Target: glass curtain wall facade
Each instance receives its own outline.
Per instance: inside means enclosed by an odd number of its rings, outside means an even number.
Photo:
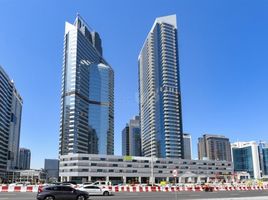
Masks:
[[[10,133],[9,136],[9,144],[8,163],[8,169],[14,169],[18,168],[19,164],[19,153],[20,133],[21,124],[22,104],[22,99],[17,91],[14,86],[13,91],[12,103],[11,112]]]
[[[233,154],[234,166],[234,170],[238,172],[242,172],[244,171],[249,173],[251,177],[254,177],[253,160],[252,151],[251,147],[247,147],[243,148],[237,148],[239,149],[233,148]]]
[[[184,159],[188,159],[191,160],[192,158],[192,142],[191,135],[186,133],[184,133],[183,136],[183,143],[184,155]]]
[[[231,144],[232,152],[232,157],[234,165],[234,171],[237,172],[248,172],[252,178],[258,179],[261,178],[261,173],[260,162],[259,158],[258,145],[255,141],[250,141],[252,142],[239,142],[233,143]]]
[[[262,176],[267,176],[268,174],[268,143],[266,142],[260,141],[258,146],[258,150],[260,163],[260,167]]]
[[[64,42],[64,53],[62,75],[61,112],[59,154],[62,155],[70,153],[112,154],[114,153],[114,74],[112,69],[108,63],[103,58],[102,53],[101,40],[98,33],[92,30],[80,16],[77,16],[74,25],[66,22]]]
[[[141,137],[140,124],[140,120],[139,116],[135,116],[135,118],[130,120],[129,122],[123,130],[122,133],[122,155],[125,156],[141,156]]]
[[[28,170],[30,169],[31,157],[31,153],[30,149],[22,148],[20,148],[19,159],[19,169],[22,170]]]
[[[263,155],[263,175],[266,175],[267,177],[268,173],[268,147],[266,147],[262,149]]]
[[[171,16],[160,17],[156,19],[154,24],[145,41],[138,58],[139,70],[139,89],[141,129],[142,141],[142,152],[144,156],[168,158],[183,158],[183,131],[182,124],[181,101],[180,83],[177,39],[177,28],[176,15],[169,15]]]
[[[14,84],[12,80],[8,76],[0,65],[0,114],[1,112],[0,119],[0,151],[0,179],[5,179],[5,174],[7,169],[14,169],[18,167],[19,150],[20,132],[21,120],[22,106],[23,102],[21,97],[16,89]]]

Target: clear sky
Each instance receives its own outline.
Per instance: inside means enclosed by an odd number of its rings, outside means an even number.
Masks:
[[[171,14],[176,14],[178,19],[179,35],[179,54],[181,74],[182,103],[184,132],[192,133],[194,157],[197,157],[196,147],[197,138],[205,133],[220,134],[227,136],[233,141],[242,140],[268,140],[268,11],[268,0],[251,1],[243,0],[139,0],[43,0],[0,0],[0,63],[8,74],[14,79],[16,86],[24,100],[21,133],[21,147],[31,148],[32,154],[32,168],[39,168],[44,166],[44,158],[57,158],[58,154],[61,80],[64,29],[65,21],[73,22],[78,12],[92,28],[99,32],[103,43],[104,57],[111,65],[115,72],[115,154],[121,155],[121,132],[128,120],[138,113],[138,74],[137,57],[144,41],[156,17]]]

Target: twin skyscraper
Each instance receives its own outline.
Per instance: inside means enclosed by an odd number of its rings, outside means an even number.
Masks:
[[[72,153],[114,155],[114,73],[112,68],[103,57],[102,50],[102,43],[98,33],[91,29],[81,17],[77,16],[74,24],[66,23],[65,29],[63,67],[62,73],[61,113],[59,155],[65,155]],[[171,158],[183,158],[183,135],[181,105],[180,78],[179,73],[177,26],[176,17],[174,14],[156,19],[145,41],[138,58],[139,82],[139,105],[142,155],[148,157]]]

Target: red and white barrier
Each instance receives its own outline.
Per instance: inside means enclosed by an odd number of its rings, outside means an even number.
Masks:
[[[116,193],[117,192],[133,192],[131,193],[138,192],[188,192],[186,191],[193,192],[200,192],[205,190],[204,188],[200,186],[190,187],[179,187],[171,186],[173,187],[163,186],[109,186],[108,188],[112,191]],[[0,192],[38,192],[38,188],[43,186],[33,185],[29,185],[31,186],[0,186]],[[230,187],[231,186],[212,187],[214,192],[215,191],[237,191],[258,190],[268,190],[268,185],[266,185],[261,187],[257,186],[253,186],[249,187],[244,186]]]

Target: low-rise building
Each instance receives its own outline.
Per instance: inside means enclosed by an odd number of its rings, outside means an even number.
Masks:
[[[214,179],[225,179],[225,181],[231,180],[233,172],[233,167],[232,162],[224,161],[213,161],[177,159],[158,158],[150,157],[115,156],[111,155],[76,154],[60,155],[60,175],[61,181],[74,181],[78,183],[100,180],[110,181],[116,183],[120,182],[123,183],[158,183],[162,181],[173,182],[174,178],[172,174],[173,170],[177,170],[178,174],[178,182],[204,182],[211,181]]]
[[[7,174],[8,181],[9,183],[20,182],[28,182],[32,184],[43,183],[46,181],[47,174],[45,170],[41,169],[39,170],[35,169],[32,169],[28,170],[18,170],[8,171]]]

